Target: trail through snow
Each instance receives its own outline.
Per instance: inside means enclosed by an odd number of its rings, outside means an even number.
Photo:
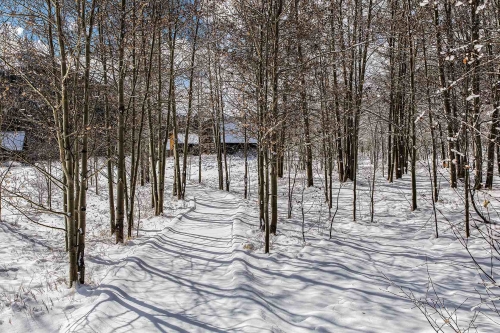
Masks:
[[[235,215],[238,211],[238,202],[232,194],[198,189],[196,193],[196,209],[182,216],[174,225],[166,228],[163,232],[141,244],[136,250],[113,269],[95,292],[99,295],[93,304],[75,311],[72,315],[74,321],[63,331],[94,332],[122,332],[126,331],[147,332],[155,331],[222,332],[244,328],[249,331],[262,331],[262,320],[248,313],[246,305],[255,302],[238,283],[233,247],[232,229]]]

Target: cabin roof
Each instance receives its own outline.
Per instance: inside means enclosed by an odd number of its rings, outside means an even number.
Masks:
[[[198,145],[199,143],[199,136],[196,134],[193,133],[188,135],[188,145]],[[179,145],[180,144],[184,144],[185,134],[186,133],[178,133],[177,135]],[[167,146],[167,150],[170,150],[170,140],[168,140]]]
[[[3,132],[0,132],[1,146],[4,149],[11,151],[20,151],[24,150],[24,146],[26,135],[25,131],[7,131]]]
[[[225,143],[234,144],[243,144],[245,143],[245,139],[243,125],[239,126],[237,124],[233,123],[227,123],[224,125],[225,133]],[[248,143],[253,144],[257,143],[256,139],[250,137],[250,133],[247,133],[247,139]]]

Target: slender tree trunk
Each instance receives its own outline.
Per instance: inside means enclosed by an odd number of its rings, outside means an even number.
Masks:
[[[453,140],[454,135],[452,125],[452,116],[449,91],[447,85],[444,66],[443,48],[442,45],[441,28],[439,18],[438,6],[434,6],[434,21],[436,32],[436,49],[438,60],[438,69],[441,88],[441,93],[443,98],[445,113],[447,120],[448,149],[448,166],[450,170],[450,185],[453,189],[457,187],[457,173],[455,161],[455,148]]]
[[[490,75],[491,89],[493,97],[493,106],[492,121],[489,135],[488,139],[487,152],[487,173],[485,185],[486,188],[491,189],[493,188],[494,165],[495,153],[495,148],[499,143],[498,133],[498,129],[497,129],[500,124],[500,117],[499,113],[500,101],[500,74],[498,70],[494,66],[490,66],[492,74]],[[489,42],[488,49],[488,54],[490,58],[493,58],[493,46]],[[499,17],[500,20],[500,14]]]
[[[272,16],[272,20],[273,24],[271,28],[273,41],[272,52],[273,57],[272,62],[272,72],[271,76],[272,80],[272,90],[271,113],[275,123],[279,123],[278,114],[278,65],[279,43],[279,20],[283,5],[282,0],[273,1]],[[278,191],[278,140],[277,126],[276,125],[271,134],[271,178],[271,215],[270,232],[276,235],[278,216],[278,205],[277,201]]]
[[[479,14],[477,11],[479,3],[479,0],[471,0],[471,19],[472,27],[470,47],[470,56],[473,61],[471,65],[472,87],[472,93],[475,96],[472,100],[473,114],[472,118],[474,131],[474,166],[475,170],[474,183],[474,189],[479,189],[482,187],[483,173],[482,169],[483,163],[483,158],[480,122],[480,109],[481,105],[480,92],[480,60],[479,53],[475,46],[479,40]]]
[[[308,105],[307,100],[305,75],[301,73],[300,78],[300,106],[302,117],[303,123],[304,137],[306,166],[307,180],[307,187],[311,187],[314,183],[313,176],[313,165],[312,148],[312,144],[310,136],[310,119]],[[302,46],[300,38],[296,38],[297,46],[298,64],[302,72],[305,72],[305,63],[303,53]],[[300,30],[299,15],[299,0],[295,0],[294,9],[295,20],[296,24],[297,30]]]
[[[413,211],[417,209],[417,200],[416,177],[416,160],[417,156],[416,143],[416,132],[415,115],[416,101],[415,68],[415,55],[413,35],[413,28],[411,20],[411,13],[413,9],[411,5],[411,0],[408,0],[407,16],[408,36],[410,48],[409,47],[410,57],[410,89],[411,93],[410,98],[410,103],[409,107],[411,111],[410,112],[411,134],[411,174],[412,196],[412,205],[411,210]]]
[[[429,85],[428,67],[427,60],[426,47],[425,40],[423,37],[422,42],[422,47],[424,63],[425,74],[426,80],[426,91],[428,107],[429,119],[429,125],[431,137],[432,155],[432,178],[433,194],[433,198],[434,202],[437,202],[439,197],[437,181],[437,158],[436,131],[435,126],[433,118],[433,114],[431,98],[431,93]],[[438,231],[436,228],[436,235],[438,235]]]
[[[186,125],[185,132],[184,145],[185,147],[183,157],[182,182],[182,191],[181,196],[183,200],[185,198],[186,180],[187,157],[188,153],[189,136],[190,124],[192,109],[193,92],[194,72],[195,62],[196,44],[198,35],[199,21],[199,17],[196,13],[196,25],[191,53],[190,66],[190,73],[188,93],[188,105]],[[197,6],[197,4],[194,5]]]
[[[217,82],[214,83],[214,77],[212,74],[212,68],[211,49],[209,43],[208,52],[208,73],[210,96],[210,102],[212,110],[213,128],[214,142],[216,153],[217,158],[218,178],[218,189],[223,191],[224,185],[222,162],[221,133],[220,135],[221,127],[219,111],[219,100],[216,87],[217,87]]]
[[[173,146],[174,158],[174,171],[175,175],[174,188],[174,194],[177,195],[177,199],[180,200],[182,196],[181,195],[181,185],[180,165],[179,154],[178,131],[178,125],[177,112],[175,98],[175,82],[173,82],[171,90],[171,110],[172,114],[173,134]],[[175,49],[177,30],[177,26],[175,26],[173,32],[169,30],[169,42],[171,50],[171,55]],[[183,148],[186,154],[188,146],[186,141]],[[170,61],[175,61],[171,57]]]
[[[125,139],[124,135],[125,129],[125,111],[124,92],[125,70],[124,57],[125,59],[125,38],[126,0],[121,0],[120,15],[121,13],[120,24],[119,55],[118,74],[118,134],[117,132],[118,140],[117,144],[118,154],[118,173],[117,196],[116,218],[115,231],[117,243],[123,243],[124,239],[125,199],[125,183],[126,179],[125,168]]]
[[[202,87],[202,80],[200,76],[199,79],[197,93],[197,106],[198,128],[199,152],[198,157],[198,183],[202,183],[202,156],[204,149],[203,139],[204,137],[204,129],[202,124],[203,120],[203,118],[201,112],[201,96],[203,88]]]
[[[131,161],[130,184],[130,188],[128,192],[131,196],[125,201],[130,203],[127,209],[128,214],[127,218],[128,220],[127,237],[132,237],[132,231],[134,223],[135,205],[135,196],[139,171],[140,155],[142,151],[142,141],[145,115],[147,106],[149,119],[151,122],[151,107],[149,102],[150,98],[150,90],[155,41],[156,33],[157,30],[155,25],[153,32],[148,60],[145,64],[144,70],[146,74],[145,85],[145,89],[141,107],[141,115],[136,140],[137,146],[132,146],[137,153]],[[154,196],[156,205],[158,198],[158,184],[157,179],[154,179],[153,184],[157,186],[153,188],[152,193]],[[151,164],[153,164],[151,168],[154,172],[153,177],[157,176],[155,166],[155,159],[151,157]],[[150,122],[150,136],[155,135],[152,130],[152,125]],[[150,144],[150,149],[154,150],[154,145]],[[153,5],[153,11],[157,8]],[[155,156],[152,152],[150,156]],[[157,21],[153,22],[156,26]],[[134,139],[136,135],[134,134]]]
[[[248,185],[249,187],[248,180],[248,145],[247,124],[247,111],[245,107],[244,114],[244,199],[248,199]]]
[[[71,134],[70,123],[68,93],[67,86],[68,70],[67,57],[65,45],[65,39],[63,31],[64,27],[62,16],[61,0],[55,0],[55,12],[59,47],[60,51],[61,102],[62,114],[62,135],[59,141],[60,154],[63,170],[66,180],[66,209],[67,229],[69,264],[69,286],[71,287],[75,284],[77,279],[76,234],[75,207],[74,163],[73,163],[70,138]],[[56,124],[60,122],[56,113],[55,118]]]
[[[342,141],[343,136],[342,129],[342,123],[340,113],[340,105],[339,100],[340,96],[338,80],[337,65],[337,58],[334,53],[337,51],[336,42],[335,15],[336,9],[334,3],[336,2],[332,1],[330,3],[330,18],[331,40],[330,46],[332,53],[332,57],[331,61],[332,65],[333,85],[334,104],[336,125],[336,138],[337,160],[339,177],[339,181],[343,182],[345,180],[343,156]]]
[[[85,15],[86,10],[85,6],[85,2],[82,2],[82,16],[83,30],[85,34],[85,63],[84,86],[83,125],[82,129],[83,133],[81,156],[81,166],[80,183],[81,185],[79,201],[78,228],[78,239],[77,262],[79,274],[79,281],[82,285],[85,281],[85,265],[84,261],[85,245],[86,223],[87,196],[88,184],[88,142],[89,122],[90,68],[90,53],[92,34],[94,27],[94,17],[96,2],[97,1],[93,0],[91,5],[88,29],[88,34]]]
[[[372,14],[372,0],[369,0],[366,27],[360,26],[359,38],[362,38],[363,33],[366,33],[364,45],[360,46],[360,54],[358,66],[358,82],[356,92],[354,123],[354,147],[353,180],[353,220],[356,221],[357,208],[357,181],[359,140],[360,114],[362,105],[364,89],[365,77],[367,60]],[[363,10],[362,5],[359,5],[360,17],[362,17]],[[355,5],[358,5],[359,0],[357,0]],[[357,42],[361,44],[361,40]]]

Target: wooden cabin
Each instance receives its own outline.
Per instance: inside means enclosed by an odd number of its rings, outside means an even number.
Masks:
[[[227,152],[231,154],[244,150],[245,140],[244,129],[235,123],[226,123],[224,127],[225,136],[224,136]],[[215,138],[212,131],[210,133],[204,132],[201,138],[199,137],[198,133],[190,133],[188,137],[187,149],[189,154],[199,154],[200,148],[200,138],[202,140],[201,144],[203,149],[203,153],[215,153]],[[178,139],[179,153],[183,153],[185,145],[184,141],[185,139],[185,133],[178,133],[177,137]],[[257,140],[251,136],[251,132],[247,132],[247,139],[248,147],[252,149],[257,147]],[[167,147],[168,155],[172,156],[173,152],[174,140],[173,134],[170,134],[169,140]]]

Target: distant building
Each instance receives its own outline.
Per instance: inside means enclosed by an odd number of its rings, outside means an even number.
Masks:
[[[26,133],[25,131],[6,131],[4,132],[0,132],[1,148],[6,151],[12,151],[19,152],[23,151],[25,147],[25,143]]]
[[[225,123],[224,127],[226,147],[227,151],[231,154],[244,149],[245,143],[245,133],[242,127],[235,123]],[[215,153],[215,138],[212,131],[207,139],[206,134],[203,135],[202,145],[204,153]],[[193,154],[198,154],[200,147],[200,138],[197,134],[189,134],[188,141],[188,151]],[[177,133],[177,142],[181,153],[184,149],[184,145],[185,133]],[[247,134],[247,141],[249,149],[257,147],[257,140],[251,136],[249,131]],[[169,144],[167,146],[167,150],[169,151],[169,155],[172,155],[174,143],[174,135],[170,134]],[[222,127],[221,129],[221,135],[222,133]]]
[[[224,137],[227,151],[231,154],[244,149],[245,140],[244,129],[240,127],[235,123],[226,123],[224,127],[225,131],[225,135]],[[212,132],[207,136],[206,132],[203,136],[202,145],[204,153],[215,153],[215,139]],[[198,154],[200,147],[200,138],[197,134],[193,133],[188,135],[188,152],[194,154]],[[184,147],[185,133],[178,133],[178,143],[180,152],[184,152]],[[250,133],[248,133],[247,138],[248,146],[254,149],[257,145],[257,139],[250,137]],[[170,156],[174,143],[173,134],[170,134],[170,138],[167,147]]]
[[[245,135],[243,126],[235,123],[226,123],[224,127],[225,131],[225,136],[224,136],[226,147],[229,152],[235,152],[243,149],[245,142]],[[251,137],[249,130],[247,133],[247,141],[249,147],[257,147],[257,140]]]
[[[193,133],[188,135],[188,152],[192,152],[195,150],[197,151],[199,144],[199,137],[198,135]],[[177,136],[177,141],[181,152],[184,151],[184,147],[185,133],[178,133]],[[171,155],[173,151],[174,142],[174,138],[173,133],[172,133],[167,144],[167,151],[169,151],[169,155]]]

